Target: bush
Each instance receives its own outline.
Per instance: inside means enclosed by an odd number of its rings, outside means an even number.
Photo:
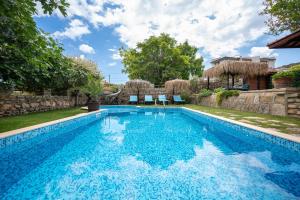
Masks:
[[[193,93],[198,93],[200,89],[200,78],[198,77],[194,77],[189,81],[190,85],[190,89],[192,92]]]
[[[189,92],[185,90],[183,90],[180,95],[182,98],[183,99],[184,99],[186,103],[191,103],[191,96]]]
[[[226,90],[223,88],[216,88],[215,90],[214,88],[214,93],[222,92]]]
[[[273,81],[274,80],[284,78],[290,78],[294,81],[292,81],[292,85],[295,87],[300,87],[300,65],[296,65],[291,67],[287,70],[285,71],[283,71],[278,72],[272,76]]]
[[[300,87],[300,65],[296,65],[292,67],[291,66],[290,71],[291,71],[293,72],[295,76],[294,75],[294,80],[293,85],[296,87]]]
[[[295,73],[292,71],[282,71],[278,72],[272,76],[272,79],[275,80],[283,78],[293,78],[295,77]]]
[[[216,100],[218,105],[222,105],[221,104],[224,98],[227,99],[228,97],[235,96],[239,96],[240,91],[236,90],[226,90],[222,89],[224,90],[219,90],[216,94]]]
[[[81,91],[88,95],[90,98],[90,100],[97,100],[97,99],[101,93],[102,93],[103,89],[102,77],[96,77],[91,74],[88,75],[88,80],[86,84],[85,85],[81,87]]]
[[[198,95],[198,100],[199,100],[203,97],[207,97],[212,95],[214,93],[210,90],[206,89],[202,89]]]

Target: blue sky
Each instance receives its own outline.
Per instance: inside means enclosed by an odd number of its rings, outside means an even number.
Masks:
[[[35,17],[38,27],[49,33],[64,45],[65,55],[74,56],[80,56],[95,61],[98,65],[106,80],[108,80],[109,74],[113,83],[123,83],[128,80],[127,75],[122,73],[122,65],[118,50],[122,46],[126,48],[131,47],[135,47],[136,43],[145,39],[152,35],[158,35],[163,32],[168,33],[179,42],[186,40],[191,44],[199,48],[197,55],[204,58],[206,68],[210,68],[210,59],[222,56],[273,56],[277,58],[276,66],[287,64],[300,61],[300,49],[287,49],[271,50],[266,47],[266,44],[280,37],[266,34],[267,28],[264,24],[265,17],[257,14],[261,8],[261,1],[235,0],[203,0],[199,1],[189,0],[154,0],[150,1],[134,0],[130,1],[112,0],[69,0],[70,6],[67,11],[69,17],[63,17],[57,12],[50,16],[46,16],[41,12]]]

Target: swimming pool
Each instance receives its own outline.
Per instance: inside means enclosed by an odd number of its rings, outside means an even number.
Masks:
[[[177,108],[164,109],[158,108],[120,107],[107,107],[104,111],[37,130],[0,140],[0,199],[134,199],[295,199],[300,198],[300,149],[299,144],[226,122],[187,109]]]

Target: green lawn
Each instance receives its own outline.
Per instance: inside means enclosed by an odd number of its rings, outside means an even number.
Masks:
[[[188,104],[185,107],[216,115],[235,120],[254,125],[275,130],[283,133],[292,134],[300,134],[300,118],[289,117],[275,116],[264,114],[260,114],[248,112],[243,112],[229,109],[215,108],[196,105]],[[80,110],[80,108],[74,108],[70,109],[66,109],[51,111],[40,113],[35,113],[19,116],[0,118],[0,133],[3,132],[16,129],[34,125],[58,119],[75,115],[81,113],[88,112],[84,110]],[[174,106],[173,104],[169,106]]]
[[[45,112],[26,114],[27,115],[16,116],[6,117],[0,118],[0,133],[3,132],[16,129],[34,125],[42,123],[59,119],[67,117],[86,112],[88,111],[83,110],[79,109],[81,108],[73,108],[69,109],[64,109]]]
[[[212,114],[239,121],[250,124],[265,128],[276,130],[283,133],[292,134],[300,134],[300,120],[299,118],[283,116],[276,116],[265,114],[261,114],[249,112],[243,112],[235,110],[230,109],[218,108],[209,107],[189,104],[190,105],[185,105],[185,107],[193,109]]]

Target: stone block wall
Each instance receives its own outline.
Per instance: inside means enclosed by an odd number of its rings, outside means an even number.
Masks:
[[[246,92],[241,92],[239,96],[229,97],[228,99],[224,99],[219,107],[244,111],[260,113],[275,115],[284,116],[288,115],[298,117],[300,117],[300,90],[293,88],[285,88],[281,89],[259,90],[248,91]],[[200,102],[194,96],[194,103],[201,105],[214,107],[218,107],[216,100],[216,95],[210,95],[212,96],[201,98]]]
[[[287,98],[287,114],[291,116],[300,117],[300,89],[296,92],[288,92],[286,96]]]
[[[84,94],[77,97],[65,96],[35,96],[13,95],[0,95],[0,117],[18,115],[30,113],[35,112],[41,112],[58,109],[74,107],[75,106],[81,106],[86,104],[87,98]]]

